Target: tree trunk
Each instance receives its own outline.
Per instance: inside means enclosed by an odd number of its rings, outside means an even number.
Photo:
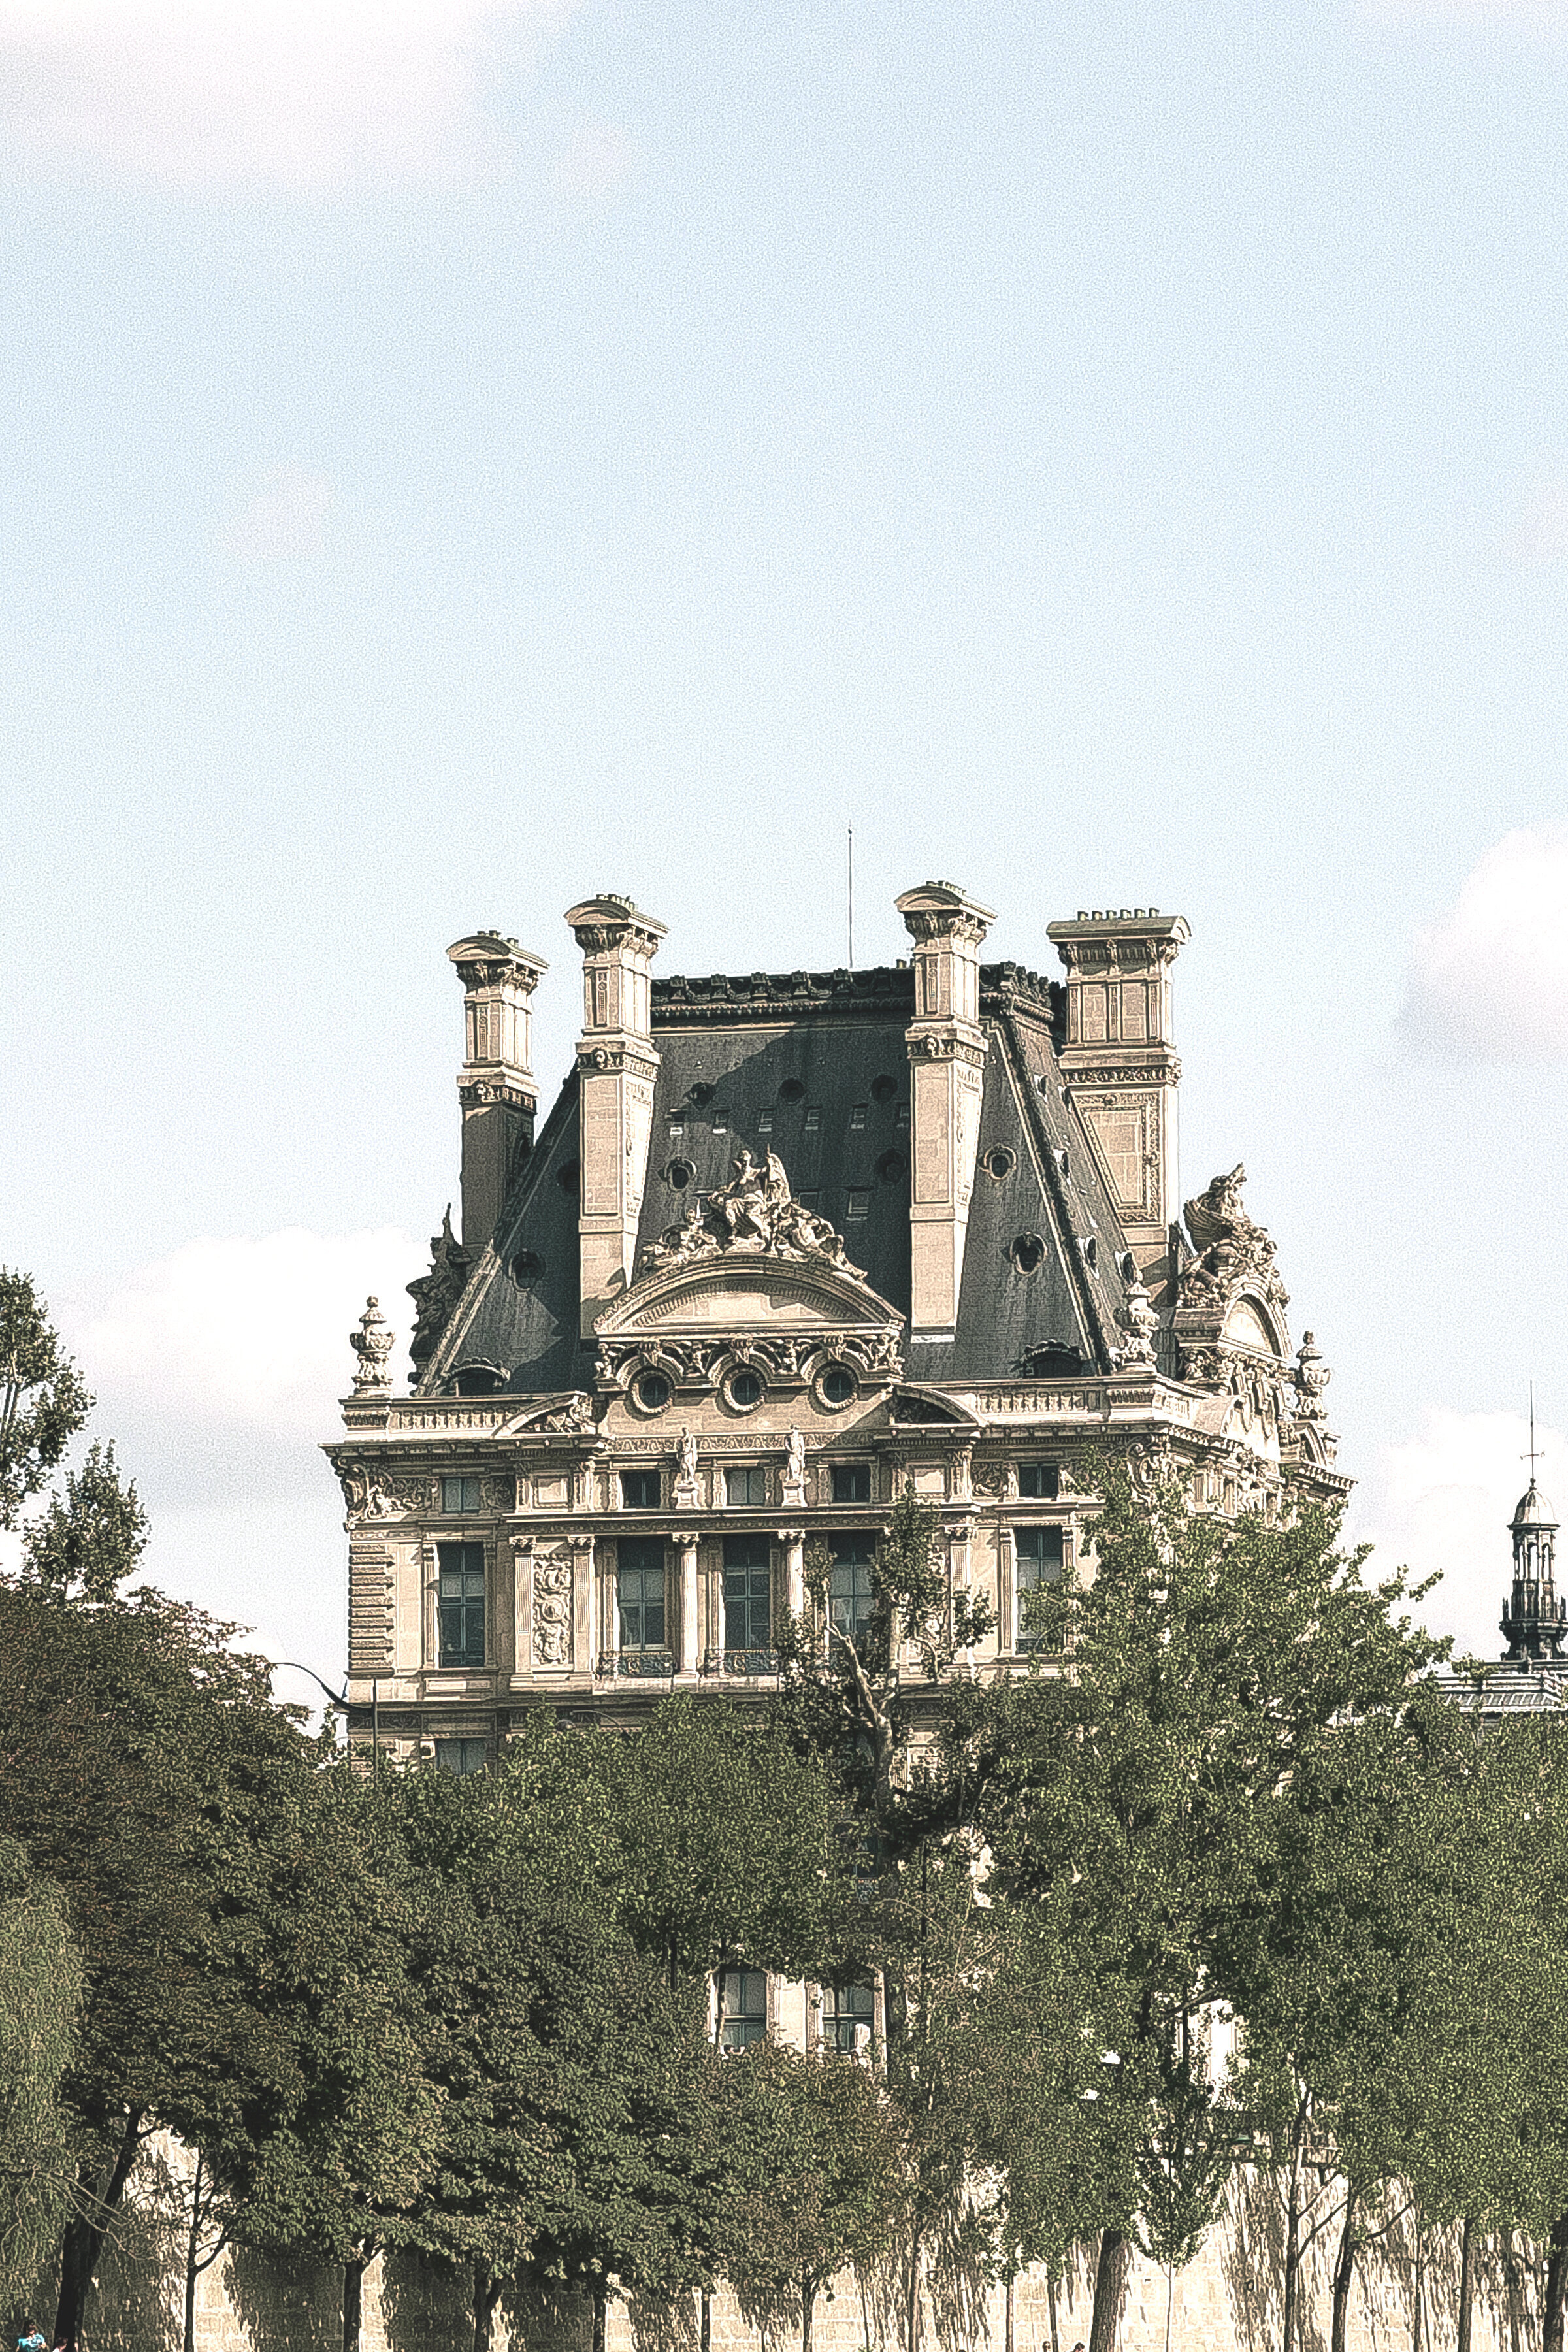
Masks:
[[[195,2352],[195,2315],[201,2215],[201,2189],[204,2162],[202,2152],[198,2149],[191,2187],[191,2211],[185,2254],[183,2352]]]
[[[138,2151],[142,2111],[131,2111],[123,2120],[121,2138],[108,2180],[100,2189],[89,2176],[79,2182],[91,2220],[78,2216],[67,2226],[62,2245],[60,2285],[53,2342],[67,2352],[80,2352],[85,2306],[110,2218],[117,2212]]]
[[[813,2352],[813,2325],[816,2282],[814,2274],[807,2271],[802,2274],[801,2288],[801,2352]]]
[[[1471,2352],[1473,2292],[1474,2288],[1473,2234],[1472,2220],[1468,2214],[1461,2222],[1461,2255],[1458,2296],[1457,2352]]]
[[[1509,2352],[1521,2352],[1521,2286],[1518,2260],[1511,2226],[1502,2231],[1500,2240],[1500,2253],[1504,2278],[1507,2311]]]
[[[344,2262],[343,2269],[342,2318],[342,2352],[359,2352],[362,2320],[363,2282],[367,2261],[363,2253],[356,2253]]]
[[[1300,2099],[1292,2126],[1287,2200],[1287,2219],[1282,2299],[1282,2352],[1296,2352],[1300,2263],[1301,2183],[1302,2158],[1308,2113],[1307,2098]]]
[[[711,2297],[709,2289],[705,2285],[700,2293],[700,2352],[711,2352]]]
[[[1010,2264],[1005,2275],[1005,2316],[1004,2352],[1015,2352],[1015,2273]]]
[[[1121,2232],[1109,2228],[1101,2233],[1097,2262],[1089,2352],[1115,2352],[1128,2256],[1128,2241]]]
[[[1059,2352],[1059,2345],[1056,2276],[1054,2266],[1047,2273],[1047,2300],[1050,2331],[1050,2352]]]
[[[919,2352],[921,2320],[921,2236],[917,2232],[910,2238],[906,2290],[905,2335],[905,2352]]]
[[[1417,2213],[1415,2240],[1414,2286],[1412,2322],[1412,2352],[1424,2352],[1425,2321],[1425,2228]]]
[[[473,2298],[474,2313],[474,2352],[490,2352],[493,2316],[501,2291],[501,2283],[483,2263],[475,2265]]]
[[[1339,2244],[1332,2273],[1331,2352],[1346,2352],[1348,2309],[1359,2245],[1354,2228],[1359,2192],[1352,2187],[1348,2187]]]
[[[1563,2292],[1568,2281],[1568,2213],[1563,2213],[1553,2221],[1550,2237],[1543,2313],[1542,2352],[1563,2352]]]
[[[592,2326],[591,2352],[605,2352],[606,2337],[608,2289],[602,2275],[595,2278],[592,2294]]]

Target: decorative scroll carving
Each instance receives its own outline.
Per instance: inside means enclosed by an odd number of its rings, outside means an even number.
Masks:
[[[541,1666],[558,1666],[570,1664],[572,1644],[572,1614],[573,1561],[570,1554],[534,1554],[532,1585],[532,1635],[534,1664]]]
[[[734,1179],[701,1199],[692,1196],[683,1219],[646,1247],[639,1262],[638,1274],[647,1274],[726,1252],[771,1255],[793,1260],[816,1260],[856,1280],[866,1280],[864,1274],[848,1262],[842,1239],[828,1221],[795,1200],[781,1160],[771,1150],[760,1163],[744,1146],[733,1162]]]
[[[658,1336],[657,1339],[640,1331],[604,1338],[595,1369],[600,1379],[617,1381],[632,1364],[663,1372],[679,1386],[713,1381],[730,1366],[742,1361],[775,1381],[805,1381],[818,1341],[771,1336],[730,1335],[716,1340]],[[833,1333],[831,1357],[868,1376],[900,1371],[901,1359],[898,1332],[892,1330]]]
[[[390,1395],[392,1386],[388,1361],[395,1336],[382,1316],[376,1297],[369,1297],[359,1327],[348,1335],[358,1360],[352,1382],[356,1396]]]
[[[452,1234],[449,1203],[438,1234],[431,1238],[431,1271],[407,1286],[407,1292],[416,1303],[416,1318],[408,1352],[418,1378],[437,1347],[467,1284],[472,1263],[470,1255]]]
[[[362,1463],[346,1463],[340,1468],[340,1480],[351,1524],[400,1518],[411,1514],[427,1513],[435,1507],[434,1480],[426,1476],[386,1475]]]

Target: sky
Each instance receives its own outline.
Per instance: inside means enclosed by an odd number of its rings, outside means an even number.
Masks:
[[[344,1652],[342,1505],[322,1460],[367,1292],[407,1331],[405,1291],[457,1186],[460,996],[447,943],[494,926],[551,961],[535,1003],[543,1104],[569,1066],[579,998],[566,907],[618,889],[668,924],[660,971],[790,969],[846,960],[845,831],[856,833],[858,962],[903,952],[895,894],[940,874],[999,910],[988,952],[1053,970],[1046,923],[1085,906],[1155,904],[1193,926],[1175,974],[1184,1197],[1240,1160],[1294,1301],[1328,1361],[1355,1534],[1441,1583],[1424,1608],[1467,1647],[1493,1652],[1533,1381],[1544,1488],[1568,1500],[1568,1281],[1562,1239],[1568,1102],[1568,5],[1552,0],[0,0],[0,761],[6,918],[0,929],[0,1257],[36,1276],[154,1518],[150,1572],[332,1678]]]

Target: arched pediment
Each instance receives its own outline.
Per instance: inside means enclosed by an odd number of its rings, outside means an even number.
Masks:
[[[839,1273],[821,1258],[805,1259],[738,1249],[655,1270],[638,1278],[595,1322],[600,1339],[729,1332],[803,1334],[819,1330],[902,1330],[902,1316],[862,1280]]]
[[[1224,1341],[1283,1360],[1287,1352],[1284,1335],[1267,1306],[1253,1293],[1245,1293],[1234,1300],[1226,1311],[1220,1335]]]

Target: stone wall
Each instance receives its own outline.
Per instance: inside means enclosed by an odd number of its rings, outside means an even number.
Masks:
[[[1198,2260],[1173,2276],[1135,2255],[1130,2266],[1118,2342],[1125,2352],[1279,2352],[1284,2231],[1278,2198],[1267,2178],[1247,2176]],[[184,2289],[178,2151],[162,2149],[143,2162],[129,2205],[105,2250],[88,2323],[88,2352],[181,2352]],[[341,2352],[341,2272],[230,2248],[198,2280],[195,2333],[196,2352]],[[466,2352],[473,2333],[466,2279],[396,2255],[373,2265],[364,2281],[362,2352]],[[1417,2247],[1408,2214],[1361,2254],[1351,2304],[1347,2352],[1405,2352],[1412,2345]],[[1042,2273],[1019,2278],[1013,2297],[1013,2352],[1069,2352],[1089,2336],[1093,2270],[1084,2256],[1053,2289]],[[1479,2247],[1472,2352],[1537,2352],[1541,2266],[1521,2252],[1517,2267],[1518,2336],[1508,2326],[1508,2288],[1499,2248],[1490,2241]],[[585,2298],[568,2295],[553,2305],[510,2297],[497,2315],[494,2352],[588,2352],[592,2326]],[[894,2335],[851,2277],[817,2300],[814,2352],[894,2352]],[[1459,2253],[1458,2231],[1429,2233],[1422,2262],[1426,2344],[1443,2347],[1456,2341]],[[637,2313],[611,2305],[606,2352],[697,2352],[694,2309]],[[1328,2352],[1331,2267],[1338,2238],[1337,2198],[1324,2200],[1331,2218],[1311,2244],[1307,2263],[1301,2352]],[[746,2321],[731,2295],[718,2295],[711,2309],[712,2352],[792,2352],[799,2335],[794,2321],[764,2337]],[[984,2293],[970,2321],[956,2330],[948,2352],[1005,2352],[1006,2296],[999,2284]],[[55,2309],[52,2284],[42,2281],[30,2309],[47,2329]],[[939,2352],[935,2314],[928,2314],[925,2342]]]

